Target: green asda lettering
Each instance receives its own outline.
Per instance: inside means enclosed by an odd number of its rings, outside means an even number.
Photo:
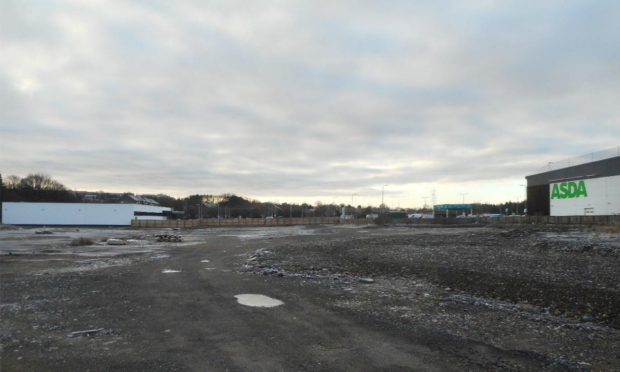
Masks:
[[[554,184],[552,190],[551,199],[560,199],[573,198],[582,196],[586,197],[588,196],[584,181],[579,181],[579,183],[573,182],[565,182],[558,184]]]

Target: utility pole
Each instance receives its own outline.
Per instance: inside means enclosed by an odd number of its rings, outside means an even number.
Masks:
[[[468,193],[461,193],[459,194],[463,196],[463,204],[465,204],[465,195],[468,195]]]
[[[381,208],[383,208],[383,190],[385,186],[391,186],[389,185],[385,185],[381,186]]]

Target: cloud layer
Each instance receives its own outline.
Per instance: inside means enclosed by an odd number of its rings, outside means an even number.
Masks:
[[[349,202],[352,194],[358,194],[356,202],[378,204],[383,183],[393,204],[418,205],[436,188],[439,202],[458,202],[465,191],[471,201],[503,201],[522,194],[523,177],[550,161],[616,146],[620,143],[620,33],[620,3],[612,1],[584,2],[440,2],[312,2],[96,1],[20,2],[4,1],[1,10],[0,136],[2,174],[48,173],[72,188],[115,191],[160,192],[176,195],[231,192],[264,199]]]

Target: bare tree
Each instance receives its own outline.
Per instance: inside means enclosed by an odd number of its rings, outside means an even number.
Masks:
[[[49,176],[41,173],[35,174],[29,174],[28,176],[21,180],[19,184],[21,188],[30,188],[36,190],[50,190],[65,191],[66,187],[59,182],[54,180]]]
[[[9,175],[6,179],[5,184],[8,189],[15,189],[19,188],[20,182],[21,182],[21,178],[19,176],[13,175]]]

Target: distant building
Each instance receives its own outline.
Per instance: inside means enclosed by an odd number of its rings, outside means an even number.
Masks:
[[[134,204],[155,205],[153,206],[159,205],[159,203],[151,198],[140,196],[129,194],[124,194],[120,199],[120,203],[125,204]]]
[[[130,226],[132,220],[165,220],[179,213],[170,208],[140,204],[80,203],[50,203],[4,202],[2,206],[2,223],[16,225],[44,225],[48,226],[59,225],[84,226]]]
[[[406,212],[396,211],[390,211],[388,214],[389,217],[393,219],[406,219],[408,218],[408,214]]]
[[[473,204],[443,204],[441,205],[436,205],[433,207],[434,211],[434,218],[455,218],[459,216],[462,216],[473,213]]]
[[[551,163],[540,172],[526,177],[527,183],[527,215],[556,216],[577,216],[620,215],[620,147],[597,153],[575,158],[571,158],[566,161]]]

